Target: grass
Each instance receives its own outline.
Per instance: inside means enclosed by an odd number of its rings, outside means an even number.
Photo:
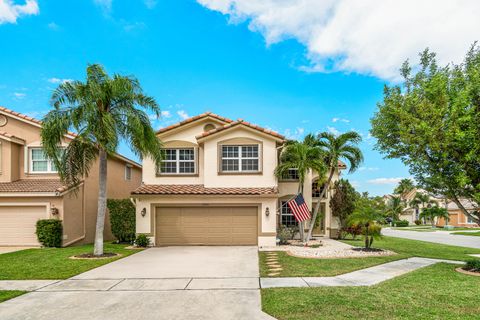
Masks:
[[[476,297],[480,296],[480,278],[461,274],[454,271],[455,266],[440,263],[396,278],[371,287],[329,287],[305,288],[262,289],[262,303],[264,311],[281,320],[343,319],[478,319],[480,312],[480,306]]]
[[[480,236],[480,231],[476,232],[454,232],[451,234],[458,235],[474,236]]]
[[[6,291],[0,290],[0,303],[7,300],[14,298],[23,294],[27,292],[25,291]]]
[[[333,276],[389,262],[414,256],[421,257],[466,261],[473,258],[467,254],[480,253],[480,249],[475,249],[445,245],[413,240],[390,237],[384,237],[380,240],[375,240],[373,246],[377,248],[387,249],[396,252],[398,255],[378,257],[354,258],[330,259],[314,259],[293,257],[283,252],[277,252],[278,260],[283,269],[276,277],[317,276]],[[266,261],[266,252],[259,252],[260,272],[262,277],[268,277],[268,272]],[[356,246],[362,246],[364,241],[360,240],[344,240],[343,242]]]
[[[79,260],[69,259],[70,256],[78,255],[84,253],[89,253],[93,251],[93,245],[74,246],[65,248],[53,248],[29,249],[0,255],[0,280],[56,279],[65,279],[89,270],[111,262],[118,259],[132,254],[138,252],[138,250],[132,250],[124,249],[126,244],[117,244],[105,243],[105,252],[113,252],[121,254],[123,256],[105,259],[91,260]]]

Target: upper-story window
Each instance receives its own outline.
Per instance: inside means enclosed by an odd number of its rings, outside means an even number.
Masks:
[[[319,186],[318,181],[314,181],[313,183],[312,181],[312,196],[313,198],[317,198],[321,196],[320,195],[321,191],[327,186],[324,184],[320,185]],[[324,193],[323,199],[327,198],[327,192]]]
[[[221,172],[259,172],[259,145],[223,145],[221,148]]]
[[[164,150],[165,154],[165,158],[162,162],[160,170],[162,174],[195,174],[195,152],[194,148],[169,148]]]
[[[31,148],[30,151],[30,172],[35,173],[56,173],[57,169],[53,161],[47,158],[42,148]]]
[[[132,166],[128,164],[125,167],[125,180],[130,181],[132,176]]]
[[[283,174],[282,179],[283,180],[292,180],[296,181],[299,180],[299,176],[298,169],[296,168],[290,168]]]

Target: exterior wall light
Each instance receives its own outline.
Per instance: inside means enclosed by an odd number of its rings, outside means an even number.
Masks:
[[[146,213],[146,208],[143,208],[141,211],[141,216],[144,217],[145,217]]]
[[[52,205],[51,209],[50,207],[50,212],[52,216],[56,216],[60,213],[59,212],[58,208],[57,208]]]
[[[269,207],[266,207],[265,211],[265,215],[268,217],[270,214],[270,212]]]

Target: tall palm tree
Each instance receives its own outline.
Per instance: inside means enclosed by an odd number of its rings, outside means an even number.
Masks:
[[[329,173],[325,184],[320,193],[319,198],[314,209],[307,236],[306,241],[310,240],[318,213],[320,209],[321,201],[329,187],[332,181],[334,173],[338,170],[338,164],[340,160],[346,160],[349,165],[349,173],[353,173],[360,165],[363,161],[363,155],[358,145],[362,141],[361,135],[354,131],[350,131],[337,136],[331,133],[325,132],[318,134],[316,144],[325,154],[325,160]],[[323,177],[325,175],[318,171],[319,177]]]
[[[425,208],[427,204],[431,204],[436,203],[435,201],[431,200],[429,195],[425,193],[423,193],[417,192],[414,197],[409,203],[409,206],[414,208],[418,210],[421,208]]]
[[[394,190],[394,193],[399,194],[402,199],[403,200],[404,200],[404,196],[411,191],[415,189],[415,185],[413,181],[411,179],[405,178],[403,179],[401,179],[397,186]]]
[[[326,171],[326,168],[322,151],[319,147],[312,145],[312,139],[313,135],[308,134],[302,142],[294,141],[288,141],[282,151],[280,157],[280,162],[275,171],[276,176],[280,178],[284,177],[286,173],[288,173],[289,169],[296,168],[298,171],[299,182],[298,189],[298,193],[303,193],[303,189],[306,176],[310,171],[314,171],[324,175]],[[303,222],[299,224],[301,240],[304,241],[304,228]]]
[[[394,221],[399,219],[399,217],[405,208],[403,202],[403,201],[400,197],[394,196],[388,201],[387,207],[387,211],[391,217]]]
[[[141,157],[150,156],[158,168],[162,160],[161,144],[152,128],[146,111],[152,112],[159,116],[159,107],[153,98],[145,95],[137,79],[129,76],[123,76],[116,74],[110,77],[101,65],[94,64],[88,66],[86,70],[87,75],[86,82],[74,81],[61,84],[54,91],[51,98],[51,102],[54,108],[44,117],[41,135],[42,142],[46,155],[53,160],[58,169],[61,180],[67,185],[76,185],[85,177],[98,157],[99,161],[99,182],[98,205],[94,251],[94,255],[103,255],[103,236],[105,217],[107,193],[107,158],[116,152],[121,140],[129,144],[134,153]],[[76,131],[76,136],[68,145],[65,150],[61,150],[61,142],[69,130]]]

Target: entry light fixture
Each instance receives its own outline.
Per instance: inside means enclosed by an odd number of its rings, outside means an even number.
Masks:
[[[59,213],[59,212],[58,208],[57,208],[52,205],[50,209],[51,215],[54,216],[58,215]]]
[[[265,215],[268,217],[270,214],[270,212],[269,207],[266,207],[265,211]]]
[[[144,217],[145,217],[146,213],[146,208],[143,208],[141,211],[141,216]]]

